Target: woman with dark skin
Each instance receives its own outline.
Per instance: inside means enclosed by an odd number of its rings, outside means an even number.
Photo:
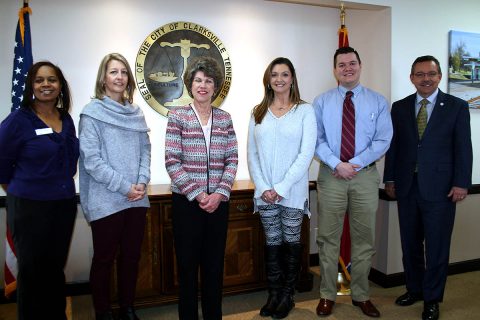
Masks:
[[[7,195],[7,213],[9,228],[11,230],[18,263],[17,294],[18,319],[27,320],[43,317],[50,319],[66,320],[65,282],[64,269],[67,258],[77,210],[74,181],[79,153],[79,145],[73,121],[68,112],[71,105],[69,86],[60,69],[47,60],[33,64],[28,73],[21,107],[7,116],[0,126],[0,182]]]

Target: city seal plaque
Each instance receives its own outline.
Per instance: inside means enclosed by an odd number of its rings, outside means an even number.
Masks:
[[[190,59],[199,56],[209,56],[217,60],[222,68],[224,79],[223,85],[212,99],[212,105],[219,108],[230,90],[232,78],[232,68],[230,58],[222,41],[210,30],[200,25],[190,22],[172,22],[158,28],[148,35],[141,45],[137,55],[135,67],[136,82],[140,93],[149,106],[162,115],[167,116],[170,109],[188,104],[193,100],[189,95],[186,87],[183,82],[183,74]]]

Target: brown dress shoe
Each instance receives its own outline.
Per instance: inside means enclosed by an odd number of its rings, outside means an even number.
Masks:
[[[352,304],[359,307],[365,315],[372,317],[380,317],[380,313],[376,308],[371,302],[370,300],[364,301],[358,301],[352,300]]]
[[[317,315],[320,316],[327,316],[331,314],[332,313],[332,309],[335,303],[336,302],[327,299],[321,298],[317,306],[316,311]]]

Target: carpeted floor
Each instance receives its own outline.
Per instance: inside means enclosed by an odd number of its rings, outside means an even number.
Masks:
[[[440,306],[440,320],[451,320],[480,319],[480,304],[477,300],[480,295],[480,271],[449,276],[444,301]],[[385,289],[371,283],[371,299],[377,307],[381,313],[381,318],[387,320],[399,320],[420,319],[423,306],[421,302],[409,307],[400,307],[393,304],[396,297],[404,293],[404,287],[397,287]],[[258,313],[260,308],[266,300],[267,292],[261,291],[252,293],[225,297],[223,301],[223,319],[230,320],[255,320],[264,319]],[[296,306],[287,319],[298,320],[319,319],[315,312],[319,297],[318,294],[319,280],[318,267],[312,269],[314,275],[314,288],[311,292],[297,293],[295,297]],[[323,319],[332,320],[343,319],[341,320],[370,319],[362,313],[358,307],[353,307],[350,296],[338,296],[332,315]],[[94,320],[91,301],[91,296],[82,296],[72,297],[69,301],[71,312],[69,319],[80,320]],[[177,304],[137,310],[138,317],[143,320],[172,320],[177,319]],[[15,304],[0,305],[0,320],[15,320]]]

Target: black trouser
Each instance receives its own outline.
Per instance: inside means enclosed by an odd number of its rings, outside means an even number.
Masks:
[[[423,296],[425,302],[442,302],[448,273],[450,246],[455,216],[456,204],[445,196],[445,201],[427,201],[422,198],[418,188],[417,178],[415,178],[411,189],[406,197],[398,198],[398,213],[406,283],[406,288],[410,293]]]
[[[197,201],[189,201],[185,196],[173,193],[172,198],[172,207],[173,215],[172,222],[180,288],[178,308],[179,312],[179,319],[198,320],[198,271],[200,267],[201,281],[201,302],[203,319],[213,320],[222,318],[222,311],[221,307],[222,299],[223,274],[228,218],[228,202],[222,202],[214,213],[208,213],[200,208]]]
[[[65,283],[64,268],[68,255],[77,209],[75,197],[69,199],[45,201],[30,200],[7,194],[7,211],[9,227],[11,231],[17,256],[18,269],[17,282],[17,297],[18,319],[25,320],[44,318],[55,320],[66,320],[65,309],[66,305],[65,294]]]

